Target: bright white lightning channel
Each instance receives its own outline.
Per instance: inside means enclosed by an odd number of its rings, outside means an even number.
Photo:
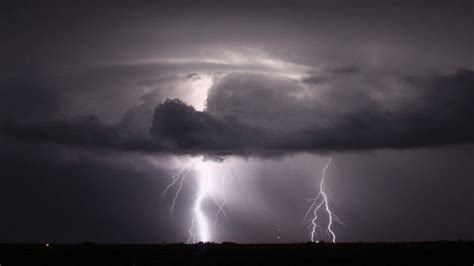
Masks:
[[[214,220],[214,227],[216,227],[219,217],[222,215],[228,220],[225,210],[226,204],[226,196],[224,186],[227,179],[231,182],[234,180],[234,172],[239,180],[241,179],[234,165],[231,157],[230,164],[220,177],[221,181],[220,188],[217,193],[216,185],[218,187],[217,176],[213,176],[210,170],[210,165],[215,162],[206,161],[202,158],[193,158],[186,163],[172,175],[172,179],[163,191],[161,198],[162,201],[170,190],[175,189],[170,208],[170,218],[172,219],[177,200],[182,190],[186,178],[193,172],[196,178],[197,186],[197,192],[188,200],[194,200],[192,210],[192,218],[190,227],[188,231],[189,237],[186,243],[207,242],[211,241],[211,236],[209,220],[202,206],[211,200],[217,209]],[[219,197],[216,197],[215,193],[219,194]]]
[[[197,231],[200,241],[204,242],[208,242],[210,238],[209,226],[207,217],[202,209],[202,204],[204,200],[208,197],[208,187],[209,179],[208,170],[203,161],[202,165],[200,162],[195,168],[198,173],[197,179],[198,183],[198,191],[194,197],[195,198],[193,210],[193,216],[191,226],[188,232],[189,234],[188,243],[195,243],[196,233],[194,232],[195,224],[197,225]]]
[[[326,212],[328,221],[325,229],[326,234],[330,236],[332,242],[335,243],[336,241],[336,236],[332,228],[334,221],[344,225],[342,222],[334,213],[329,207],[328,198],[325,181],[326,181],[326,172],[330,165],[331,161],[331,156],[322,171],[322,176],[321,180],[319,184],[319,191],[316,197],[308,200],[312,202],[305,215],[303,221],[305,223],[309,222],[308,228],[310,229],[310,236],[311,242],[319,242],[316,238],[316,234],[317,230],[322,231],[319,223],[318,222],[318,211],[323,207],[324,211]],[[308,216],[312,213],[312,218],[308,220]]]

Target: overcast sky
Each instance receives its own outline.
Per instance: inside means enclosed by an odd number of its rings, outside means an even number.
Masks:
[[[201,194],[205,198],[198,206],[209,224],[208,241],[263,242],[301,242],[310,240],[308,228],[302,221],[311,199],[317,195],[323,167],[331,156],[332,162],[326,173],[326,186],[330,208],[345,223],[332,225],[338,241],[413,241],[474,239],[474,104],[474,3],[470,1],[322,1],[205,1],[189,3],[185,1],[86,1],[82,3],[63,1],[12,1],[0,9],[0,57],[0,242],[58,242],[141,243],[186,242],[190,226],[200,240],[195,208]],[[166,195],[161,194],[183,166],[188,177],[179,176]],[[170,216],[173,198],[181,181],[183,185]],[[318,234],[318,240],[330,241],[330,235]],[[321,225],[328,223],[321,212]],[[203,195],[203,182],[209,187]]]

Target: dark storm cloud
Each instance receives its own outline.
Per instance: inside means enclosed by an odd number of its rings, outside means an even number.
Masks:
[[[195,150],[206,153],[214,151],[226,153],[231,153],[235,150],[243,151],[259,144],[254,141],[261,141],[262,137],[259,131],[239,122],[231,117],[220,119],[207,112],[200,112],[180,101],[176,99],[174,100],[168,100],[156,107],[153,119],[153,125],[149,132],[153,139],[162,143],[170,150],[177,151],[191,151]]]
[[[7,132],[18,138],[129,151],[186,154],[227,155],[231,154],[250,155],[278,155],[297,152],[317,152],[421,147],[473,142],[474,138],[474,110],[470,100],[474,98],[474,71],[459,69],[453,73],[432,75],[423,77],[392,77],[388,80],[370,77],[363,74],[345,79],[333,75],[326,83],[307,86],[303,86],[296,80],[259,74],[235,73],[226,75],[210,89],[207,102],[207,109],[201,112],[177,99],[160,103],[155,109],[148,137],[139,137],[128,134],[118,125],[104,125],[95,116],[71,121],[59,121],[34,124],[6,124]]]
[[[344,84],[348,87],[332,87],[329,91],[320,93],[317,97],[325,98],[324,104],[314,100],[298,97],[298,93],[305,92],[299,85],[265,76],[252,74],[232,74],[222,79],[209,93],[207,114],[193,111],[189,109],[185,119],[173,112],[167,115],[171,119],[176,118],[173,124],[161,123],[163,114],[160,107],[156,109],[153,127],[170,132],[167,138],[176,143],[186,140],[186,145],[177,145],[178,150],[188,150],[199,149],[203,153],[219,151],[226,153],[231,152],[264,153],[319,152],[339,150],[361,150],[387,148],[407,148],[472,142],[474,138],[474,109],[470,103],[474,96],[474,71],[461,69],[452,74],[440,75],[424,78],[400,78],[401,85],[409,86],[401,96],[395,95],[398,88],[357,88],[362,84]],[[261,134],[241,134],[233,136],[230,131],[214,130],[216,121],[221,124],[232,121],[230,128],[236,131],[250,127]],[[380,99],[372,97],[377,93],[383,93]],[[204,116],[208,122],[198,122],[203,120],[199,116]],[[153,135],[156,139],[160,140],[161,135]],[[179,106],[179,102],[167,102],[175,104]],[[218,136],[219,141],[212,141]],[[349,109],[343,110],[350,104]]]
[[[21,123],[8,122],[4,123],[5,133],[16,138],[33,141],[53,142],[70,145],[119,150],[128,151],[147,151],[162,150],[156,144],[146,139],[138,139],[122,133],[119,127],[102,124],[96,116],[90,116],[74,119],[76,120],[58,120],[42,122],[21,124]]]

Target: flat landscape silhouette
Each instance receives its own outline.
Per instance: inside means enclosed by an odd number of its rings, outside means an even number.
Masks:
[[[436,242],[361,243],[316,243],[272,244],[199,243],[195,244],[121,245],[107,245],[90,243],[74,244],[0,244],[0,265],[132,265],[136,266],[147,265],[471,265],[474,261],[474,241],[459,241],[455,242],[441,241]]]

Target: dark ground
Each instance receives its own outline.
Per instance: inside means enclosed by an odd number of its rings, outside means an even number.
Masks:
[[[470,265],[474,265],[474,242],[458,241],[454,242],[393,243],[351,243],[329,244],[325,243],[315,244],[211,244],[200,244],[190,245],[180,244],[158,245],[98,245],[90,243],[82,244],[52,244],[48,247],[44,244],[0,244],[0,266],[17,265],[133,265],[137,266],[148,265]]]

